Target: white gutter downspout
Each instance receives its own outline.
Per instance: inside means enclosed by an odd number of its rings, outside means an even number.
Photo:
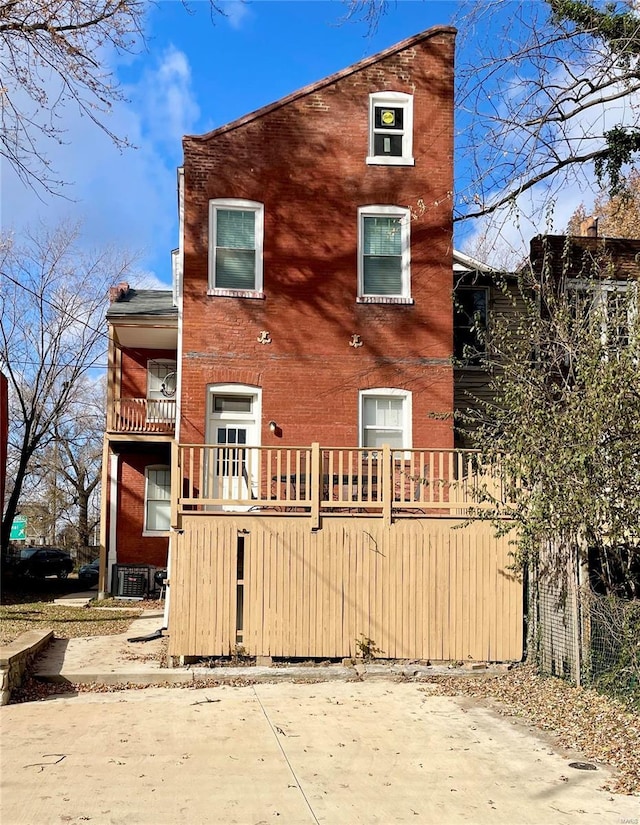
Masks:
[[[183,335],[183,283],[184,261],[184,167],[179,167],[177,171],[178,189],[179,244],[177,266],[175,271],[173,288],[178,310],[177,372],[176,393],[176,417],[174,439],[178,445],[180,437],[181,403],[182,369]],[[167,563],[167,582],[165,590],[165,600],[163,620],[164,629],[169,627],[169,616],[171,596],[171,574],[173,550],[178,537],[174,531],[170,533]]]

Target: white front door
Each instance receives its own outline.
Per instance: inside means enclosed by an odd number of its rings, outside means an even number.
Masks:
[[[257,395],[233,394],[214,389],[211,394],[209,423],[208,428],[208,443],[216,445],[208,455],[207,479],[211,497],[229,501],[229,505],[223,504],[223,509],[249,509],[250,505],[242,505],[233,502],[250,500],[256,496],[257,488],[255,474],[257,463],[257,447],[259,439],[259,431],[257,419]]]

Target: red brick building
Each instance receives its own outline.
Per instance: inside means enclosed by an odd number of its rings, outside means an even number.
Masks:
[[[174,291],[165,293],[115,288],[107,317],[111,338],[109,412],[104,464],[103,541],[110,572],[114,564],[166,565],[169,540],[170,444],[310,445],[313,441],[334,447],[453,448],[452,301],[453,79],[454,29],[444,27],[428,30],[208,134],[184,138],[184,165],[179,171],[180,248],[174,253]]]

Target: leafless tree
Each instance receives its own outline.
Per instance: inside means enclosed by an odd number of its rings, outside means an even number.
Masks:
[[[69,410],[67,415],[56,424],[56,442],[61,455],[60,474],[67,504],[64,519],[73,530],[78,547],[90,547],[91,537],[97,524],[97,510],[91,511],[91,501],[99,487],[101,476],[102,450],[102,438],[105,427],[105,411],[104,402],[106,393],[103,380],[96,383],[86,381],[82,395],[83,399],[79,409]]]
[[[622,0],[606,4],[596,0],[548,0],[541,2],[490,0],[468,0],[454,21],[458,29],[456,69],[457,175],[456,220],[487,215],[510,206],[524,193],[534,193],[541,185],[545,186],[544,208],[571,182],[592,183],[594,168],[614,195],[624,190],[627,166],[640,151],[640,15],[637,0]],[[382,0],[353,0],[350,10],[374,27],[383,13],[393,13],[393,4]]]
[[[55,423],[53,440],[46,448],[38,450],[34,455],[22,491],[21,514],[39,513],[40,532],[49,542],[79,549],[89,547],[98,521],[98,507],[92,507],[101,479],[102,438],[105,425],[105,389],[103,380],[94,381],[85,377],[80,380],[76,395],[82,397],[79,403],[71,401],[63,416]],[[29,535],[32,535],[33,524],[29,518]]]
[[[50,141],[60,143],[65,141],[64,111],[68,105],[75,105],[82,115],[90,119],[120,147],[130,146],[127,136],[115,134],[108,126],[108,114],[113,105],[124,97],[108,63],[113,52],[120,54],[132,52],[142,45],[145,16],[152,3],[148,0],[0,0],[0,154],[13,168],[22,180],[34,187],[59,192],[65,182],[58,179],[47,157],[46,144]],[[211,14],[224,12],[211,0]],[[182,4],[188,12],[188,3],[184,0]]]
[[[108,286],[124,278],[132,262],[122,250],[108,249],[92,253],[84,252],[79,245],[78,227],[61,226],[50,231],[44,228],[25,236],[25,240],[17,245],[10,236],[0,239],[0,275],[3,287],[0,297],[0,368],[9,380],[10,412],[9,466],[7,476],[10,487],[2,521],[2,549],[6,552],[12,523],[17,510],[25,480],[34,465],[34,458],[56,442],[70,413],[83,405],[85,398],[85,380],[104,358],[106,339],[103,323]]]

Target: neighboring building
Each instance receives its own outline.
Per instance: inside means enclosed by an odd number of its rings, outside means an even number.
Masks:
[[[108,574],[100,589],[118,592],[118,583],[113,576],[113,564],[166,567],[169,541],[169,485],[171,446],[175,433],[178,330],[178,310],[171,291],[130,289],[127,283],[112,288],[107,316],[109,340],[109,377],[107,395],[107,420],[103,466],[101,545],[107,548]]]
[[[540,235],[531,240],[530,265],[535,273],[540,273],[544,268],[551,272],[557,282],[569,287],[589,278],[596,278],[601,280],[606,290],[607,284],[614,286],[640,279],[640,239],[630,239],[601,236],[597,235],[597,221],[590,221],[583,227],[584,235]]]
[[[475,481],[463,454],[454,452],[453,315],[452,311],[453,69],[454,29],[436,27],[208,134],[184,139],[184,165],[179,171],[180,247],[174,255],[174,294],[136,292],[121,284],[107,315],[112,343],[108,433],[105,441],[103,521],[104,560],[117,572],[102,588],[125,580],[129,565],[169,563],[169,626],[171,655],[222,655],[241,643],[250,654],[288,656],[341,656],[355,653],[362,634],[389,656],[440,659],[513,659],[522,655],[522,586],[510,572],[508,536],[496,540],[488,524],[459,529]]]
[[[489,415],[493,397],[490,371],[487,366],[487,346],[490,347],[492,319],[511,320],[517,325],[519,314],[524,310],[522,290],[546,273],[559,288],[574,291],[589,291],[591,304],[596,308],[627,289],[629,281],[640,279],[640,240],[597,236],[597,220],[588,219],[581,227],[582,235],[541,235],[531,239],[529,259],[521,266],[527,269],[533,278],[520,278],[524,271],[508,273],[496,271],[485,264],[458,252],[454,252],[454,405],[457,413],[456,430],[456,447],[469,447],[473,443],[469,436],[470,421]]]
[[[478,333],[478,329],[487,330],[490,313],[506,309],[502,301],[503,295],[495,286],[495,273],[488,265],[454,250],[453,263],[453,322],[454,396],[456,447],[470,446],[468,432],[470,424],[467,417],[474,411],[480,411],[482,402],[490,399],[490,376],[485,366],[486,342]]]

